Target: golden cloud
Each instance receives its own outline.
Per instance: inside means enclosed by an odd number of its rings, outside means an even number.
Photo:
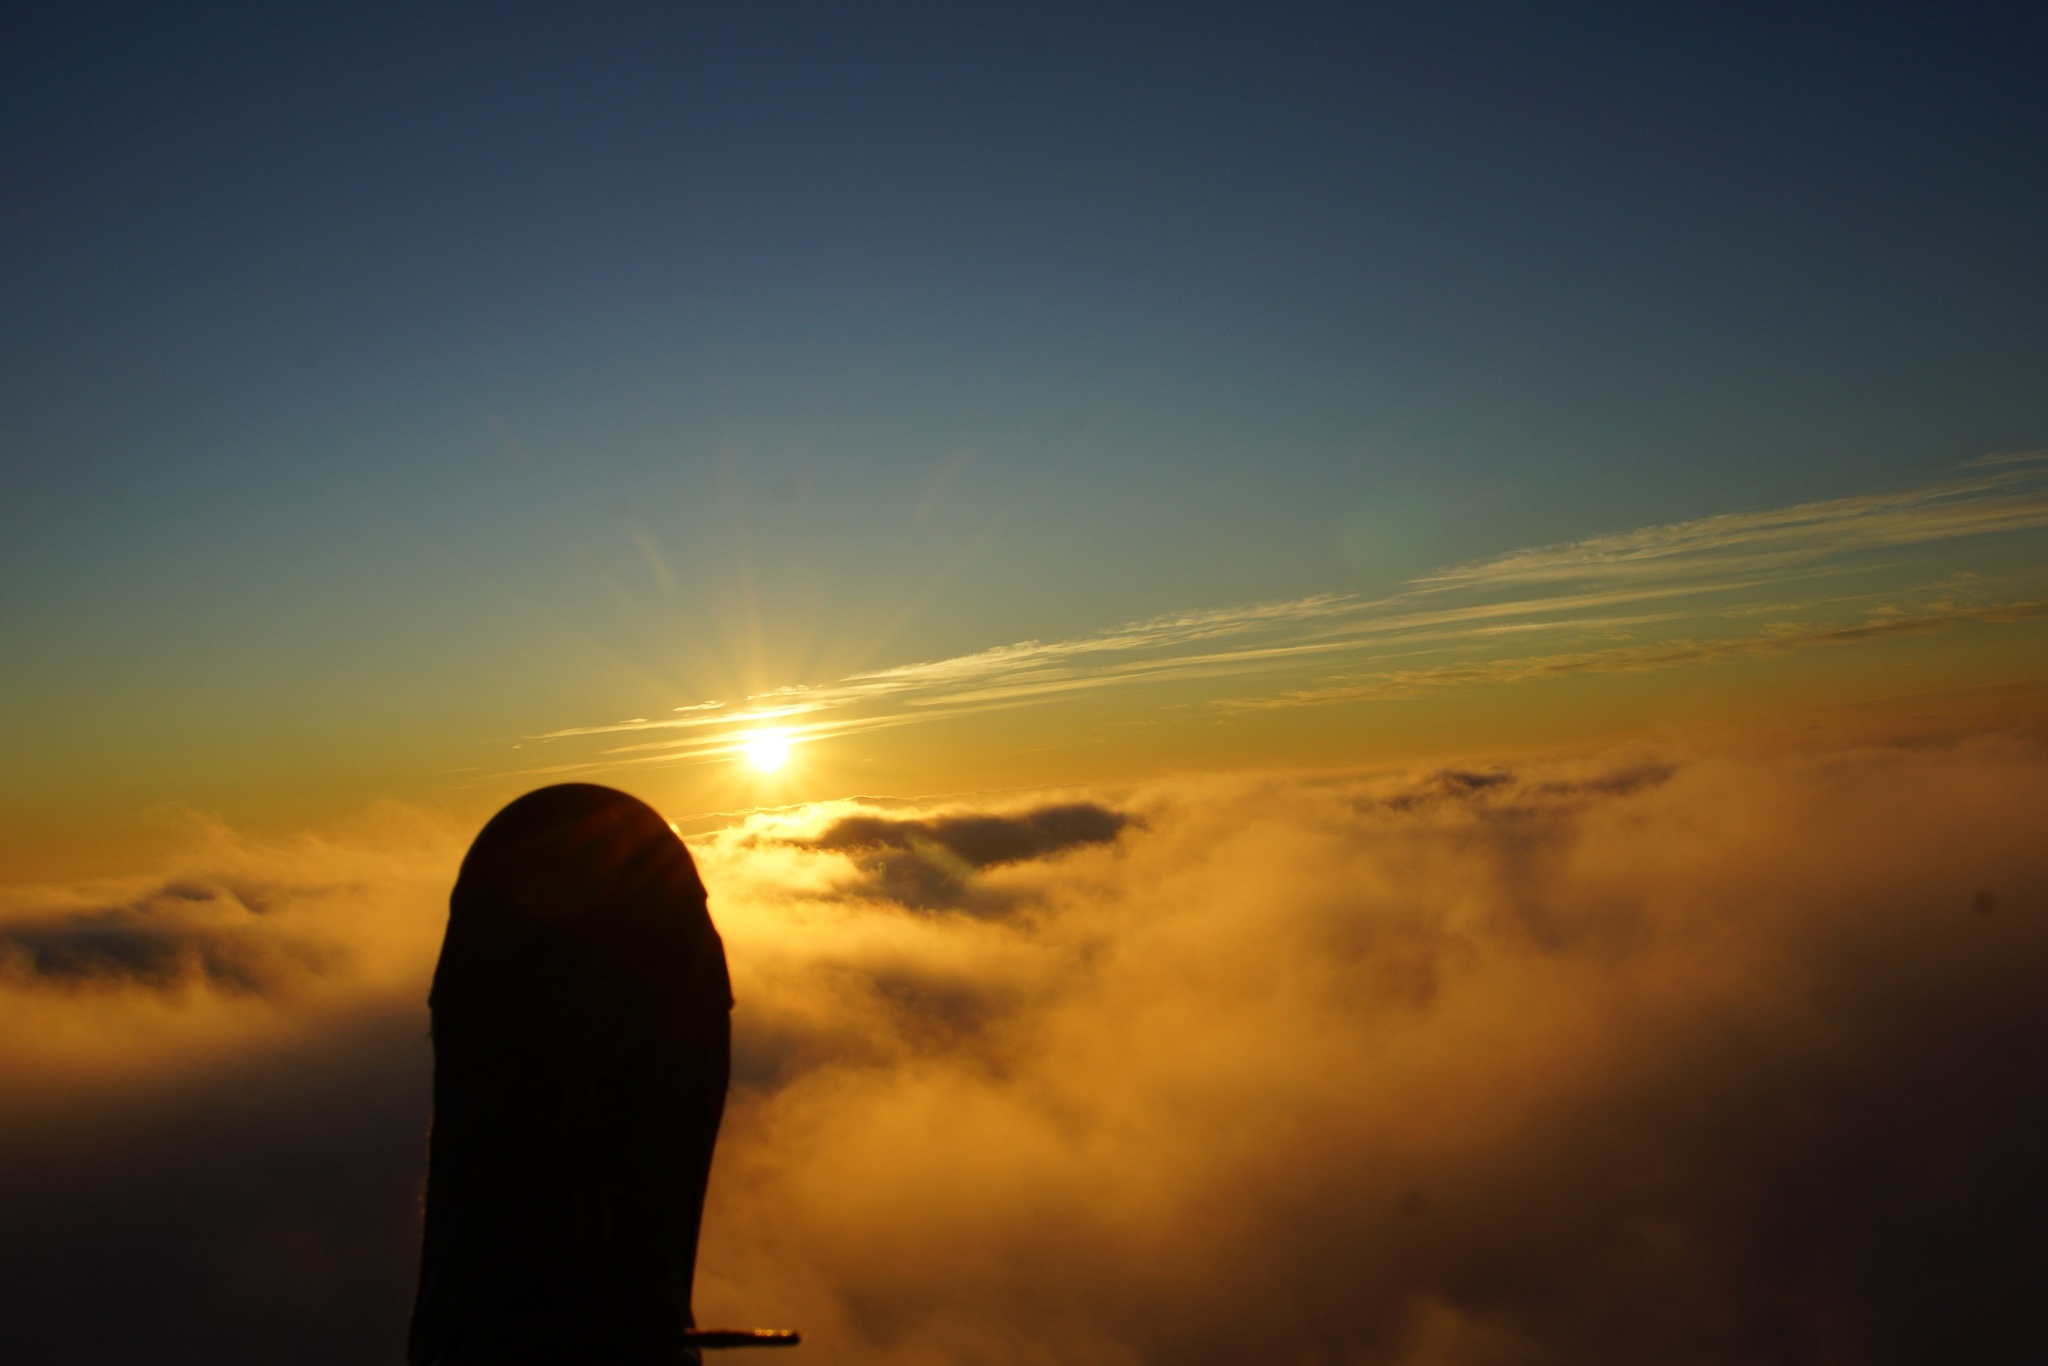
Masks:
[[[1628,763],[1529,773],[1446,773],[1373,782],[1217,782],[1139,794],[1118,837],[978,872],[979,904],[904,904],[892,879],[820,840],[847,812],[741,826],[701,846],[735,965],[739,1086],[707,1228],[703,1300],[725,1317],[774,1313],[810,1327],[820,1357],[851,1361],[1411,1361],[1912,1359],[1937,1340],[2028,1331],[1992,1294],[2015,1286],[2011,1258],[2039,1267],[2015,1212],[2044,1198],[2029,1150],[2048,1015],[2032,986],[2048,963],[2048,859],[2034,838],[2048,778],[2038,751],[1988,745],[1938,753],[1875,752],[1800,763]],[[1938,1239],[1952,1263],[1930,1270],[1915,1240]]]
[[[2031,1304],[2048,1189],[2035,1149],[2047,1114],[2048,752],[2020,739],[1968,743],[1763,760],[1645,754],[1536,768],[1182,781],[1114,796],[1079,791],[975,805],[835,804],[754,818],[693,842],[734,971],[735,1081],[699,1262],[700,1319],[801,1326],[810,1363],[1902,1361],[2027,1358],[2044,1340]],[[424,1112],[423,985],[453,852],[436,832],[379,855],[373,844],[236,845],[114,899],[92,888],[10,902],[17,965],[2,982],[17,1075],[41,1023],[98,1003],[147,1002],[197,1057],[174,1084],[112,1092],[35,1130],[0,1129],[0,1192],[13,1214],[0,1254],[0,1314],[30,1359],[229,1359],[362,1360],[397,1351],[406,1305]],[[196,928],[188,949],[125,949],[107,962],[184,963],[177,971],[22,966],[61,905]],[[246,919],[272,959],[211,947]],[[109,1031],[95,1056],[171,1050]],[[125,1314],[90,1316],[116,1273]]]

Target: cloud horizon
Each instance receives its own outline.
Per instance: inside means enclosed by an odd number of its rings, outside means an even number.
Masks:
[[[1370,1363],[1916,1361],[1954,1348],[1995,1356],[2041,1338],[2025,1308],[2047,1190],[2034,1161],[2048,1029],[2036,988],[2048,959],[2048,873],[2034,813],[2048,806],[2048,754],[2037,741],[1987,735],[1964,743],[1759,758],[1631,753],[1543,765],[1181,780],[1131,789],[937,803],[836,803],[751,817],[692,841],[734,969],[735,1084],[712,1186],[698,1285],[700,1320],[800,1326],[807,1360],[953,1362],[1301,1360]],[[0,1254],[6,1320],[34,1360],[141,1350],[172,1361],[396,1361],[410,1288],[425,1097],[424,991],[457,842],[435,830],[406,844],[221,840],[170,875],[121,892],[15,889],[0,917],[0,996],[11,1022],[0,1066],[24,1096],[65,1066],[99,1078],[54,1089],[0,1126],[0,1190],[19,1214]],[[116,1322],[83,1315],[106,1275],[119,1275],[128,1309]]]

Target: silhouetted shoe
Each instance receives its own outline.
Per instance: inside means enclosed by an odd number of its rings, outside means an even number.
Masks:
[[[436,1063],[421,1280],[410,1332],[408,1366],[665,1366],[697,1360],[697,1346],[739,1345],[692,1332],[691,1289],[703,1200],[728,1081],[730,988],[723,947],[707,913],[705,891],[684,844],[650,807],[612,789],[574,783],[535,791],[509,804],[480,833],[461,867],[430,999]]]

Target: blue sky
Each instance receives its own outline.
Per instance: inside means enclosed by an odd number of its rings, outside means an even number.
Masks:
[[[0,600],[9,657],[0,738],[16,755],[15,810],[61,788],[99,800],[241,802],[318,777],[352,800],[476,762],[476,749],[677,699],[759,692],[1197,609],[1384,591],[1444,566],[1661,523],[1930,485],[1975,457],[2048,445],[2048,109],[2037,75],[2045,21],[2021,7],[1301,7],[709,8],[74,6],[8,19],[0,171],[17,188],[0,223]]]

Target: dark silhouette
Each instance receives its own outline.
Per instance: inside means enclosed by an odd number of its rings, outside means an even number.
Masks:
[[[539,790],[508,804],[480,833],[461,866],[430,998],[436,1067],[422,1265],[408,1348],[408,1366],[651,1366],[695,1361],[699,1347],[794,1341],[794,1335],[695,1331],[690,1298],[702,1205],[729,1075],[731,994],[722,943],[708,916],[705,890],[683,843],[649,806],[609,788],[573,783]]]

